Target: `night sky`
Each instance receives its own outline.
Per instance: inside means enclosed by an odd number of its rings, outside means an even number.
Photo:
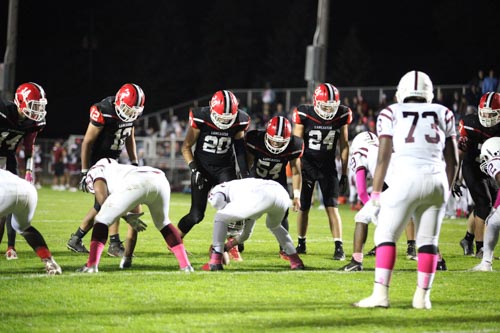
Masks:
[[[65,137],[70,133],[83,134],[88,124],[88,111],[91,104],[115,93],[123,83],[133,82],[142,86],[146,94],[145,114],[224,89],[262,88],[268,80],[276,88],[307,86],[304,80],[305,52],[307,45],[311,44],[316,26],[317,0],[193,1],[140,1],[124,0],[52,1],[19,0],[18,36],[16,85],[28,81],[37,82],[45,88],[49,102],[46,129],[40,137]],[[481,69],[494,69],[500,75],[499,18],[500,1],[488,0],[462,1],[332,1],[330,5],[329,38],[326,79],[338,87],[382,85],[393,86],[406,71],[417,69],[427,72],[435,84],[466,84]],[[0,60],[5,56],[8,0],[0,1]]]

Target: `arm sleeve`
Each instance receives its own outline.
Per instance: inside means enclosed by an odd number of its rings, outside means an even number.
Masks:
[[[356,171],[356,186],[358,194],[359,197],[363,204],[367,204],[365,203],[370,199],[367,191],[366,180],[366,170],[362,168],[361,168]]]

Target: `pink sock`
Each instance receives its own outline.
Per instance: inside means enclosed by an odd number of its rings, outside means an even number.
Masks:
[[[95,265],[98,266],[99,264],[100,258],[104,249],[105,243],[104,243],[97,241],[92,240],[90,243],[90,250],[89,257],[87,263],[87,267],[90,267]]]
[[[417,283],[418,287],[425,289],[431,289],[436,270],[436,267],[439,256],[438,254],[418,253],[418,265],[417,263],[418,270],[418,274]]]
[[[183,243],[181,243],[171,248],[172,251],[176,257],[179,263],[180,268],[183,268],[187,266],[191,266]]]
[[[376,248],[376,259],[375,278],[375,282],[387,286],[389,286],[392,275],[393,270],[395,263],[396,253],[396,249],[394,245],[381,245]]]

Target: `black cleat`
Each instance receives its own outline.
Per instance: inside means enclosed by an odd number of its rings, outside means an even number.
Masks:
[[[444,259],[444,258],[441,257],[440,261],[439,259],[436,266],[436,270],[441,271],[447,271],[447,268],[446,263]]]
[[[303,243],[299,243],[299,244],[296,248],[297,253],[300,254],[306,254],[306,246],[305,242]]]
[[[366,253],[366,256],[375,256],[376,254],[376,247],[373,247],[371,250]]]
[[[463,250],[465,256],[473,256],[474,254],[473,243],[472,241],[468,241],[464,238],[459,243]]]
[[[340,271],[353,272],[359,271],[363,271],[363,268],[362,263],[358,262],[353,259],[351,259],[350,263],[346,265],[339,269]]]
[[[335,251],[333,255],[333,260],[337,260],[341,261],[345,260],[345,254],[342,245],[335,247]]]

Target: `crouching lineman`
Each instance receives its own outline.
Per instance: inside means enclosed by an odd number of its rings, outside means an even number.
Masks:
[[[201,268],[212,271],[223,270],[223,253],[245,241],[250,237],[256,220],[267,212],[266,226],[274,235],[290,260],[291,270],[299,270],[304,269],[304,264],[298,255],[288,231],[281,224],[283,219],[290,205],[290,194],[276,181],[252,178],[234,180],[217,185],[211,191],[208,198],[209,203],[217,210],[214,220],[212,251],[210,261]],[[228,224],[245,219],[244,229],[241,234],[231,239],[224,245],[224,241],[227,231]]]
[[[494,249],[498,242],[500,227],[500,209],[497,208],[500,204],[500,191],[499,189],[492,211],[486,219],[485,222],[487,226],[484,237],[483,254],[481,263],[472,268],[472,271],[492,271],[493,255]],[[494,179],[500,187],[500,137],[493,137],[485,141],[481,148],[480,158],[481,162],[480,168],[485,173]]]
[[[36,188],[27,181],[8,171],[0,169],[0,216],[12,214],[11,224],[14,230],[25,238],[26,241],[32,248],[45,265],[46,272],[50,275],[56,275],[62,273],[61,267],[55,261],[43,237],[38,230],[30,224],[35,212],[38,197]]]
[[[188,272],[193,271],[178,231],[171,223],[169,218],[170,184],[161,170],[144,166],[140,167],[120,164],[115,160],[108,158],[103,158],[90,168],[86,177],[86,185],[89,192],[94,193],[98,207],[95,207],[98,212],[96,216],[90,244],[90,251],[88,261],[79,271],[85,273],[97,273],[99,263],[108,235],[108,228],[114,221],[122,216],[126,215],[125,220],[137,231],[145,231],[146,225],[139,218],[142,214],[125,214],[140,204],[146,204],[150,211],[153,222],[162,235],[166,243],[177,259],[181,270]],[[131,268],[132,258],[123,256],[119,268]],[[129,253],[134,253],[132,248]]]

